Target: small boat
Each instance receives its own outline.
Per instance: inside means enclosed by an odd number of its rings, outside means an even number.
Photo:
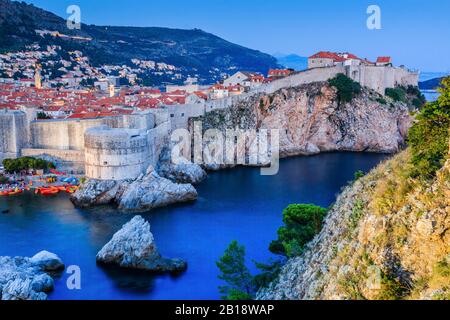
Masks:
[[[59,193],[59,190],[57,189],[52,189],[48,190],[41,190],[41,194],[45,196],[55,195]]]
[[[55,187],[50,187],[46,188],[40,188],[40,194],[45,196],[50,195],[54,195],[59,193],[60,192],[59,188]]]
[[[24,192],[20,189],[15,189],[14,191],[10,191],[9,194],[9,196],[11,196],[23,193]]]
[[[53,174],[61,176],[61,175],[65,175],[65,173],[64,172],[60,172],[53,169],[52,169],[49,171]]]
[[[1,191],[0,194],[0,196],[9,196],[9,191]]]

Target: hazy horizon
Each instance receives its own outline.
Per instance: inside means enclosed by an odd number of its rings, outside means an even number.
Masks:
[[[162,27],[188,29],[198,28],[237,44],[271,54],[281,53],[308,56],[322,50],[351,52],[361,57],[373,60],[378,56],[391,55],[395,65],[403,64],[408,67],[426,72],[450,72],[450,42],[444,39],[450,39],[450,24],[445,14],[450,11],[450,2],[431,0],[425,6],[421,0],[377,1],[354,0],[342,3],[330,0],[319,0],[314,2],[287,0],[259,2],[252,0],[241,1],[235,0],[217,0],[213,2],[194,0],[187,2],[179,0],[164,1],[150,1],[128,0],[125,5],[122,1],[92,0],[27,0],[26,2],[54,13],[64,18],[68,17],[66,10],[69,5],[77,5],[81,7],[82,22],[87,24],[150,27]],[[366,12],[368,5],[377,4],[381,9],[382,30],[369,30],[366,25],[366,21],[369,16]]]

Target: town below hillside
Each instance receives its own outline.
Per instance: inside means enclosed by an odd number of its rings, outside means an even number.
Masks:
[[[417,86],[418,73],[409,71],[403,67],[394,67],[390,57],[379,57],[375,63],[348,53],[319,52],[309,58],[307,71],[297,72],[292,69],[272,69],[266,74],[248,71],[236,71],[230,75],[224,75],[220,81],[206,85],[200,85],[197,78],[189,77],[180,85],[173,84],[154,86],[147,86],[140,76],[150,73],[168,76],[173,80],[182,78],[175,66],[148,60],[131,59],[133,67],[122,65],[103,65],[97,68],[91,64],[89,59],[80,51],[65,52],[61,46],[49,46],[43,51],[39,45],[33,45],[23,51],[0,54],[0,109],[14,109],[33,108],[37,110],[37,119],[83,119],[125,114],[176,105],[204,104],[205,102],[243,95],[269,85],[275,80],[293,76],[306,79],[301,83],[324,80],[333,74],[328,71],[335,67],[360,84],[383,94],[387,88],[393,88],[397,86]],[[315,78],[308,76],[308,70],[316,70]]]

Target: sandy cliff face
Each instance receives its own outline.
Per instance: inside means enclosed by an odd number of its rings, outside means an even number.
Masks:
[[[407,169],[410,157],[407,150],[381,165],[366,176],[345,189],[327,216],[323,230],[309,245],[302,256],[288,261],[277,280],[269,288],[259,291],[258,299],[450,299],[450,160],[438,173],[434,181],[426,184],[404,178],[403,174]]]
[[[407,103],[395,103],[388,98],[384,98],[375,92],[365,89],[349,103],[338,103],[336,89],[323,82],[280,90],[270,95],[259,95],[241,103],[230,109],[218,110],[208,113],[204,116],[190,121],[203,121],[204,130],[212,128],[219,129],[235,128],[248,129],[280,129],[280,151],[282,156],[286,156],[317,153],[323,151],[359,151],[382,152],[396,152],[404,142],[406,134],[411,122]]]

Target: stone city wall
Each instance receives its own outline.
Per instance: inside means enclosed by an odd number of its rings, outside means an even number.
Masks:
[[[53,120],[35,121],[31,123],[31,147],[34,149],[46,149],[69,150],[84,150],[84,134],[87,129],[103,125],[106,121],[105,119],[68,120]]]
[[[84,165],[85,159],[84,151],[72,150],[68,150],[46,149],[47,150],[26,148],[22,150],[22,156],[26,156],[40,158],[50,161],[56,164],[58,168],[58,170],[68,172],[75,174],[85,174],[85,169]]]
[[[7,158],[15,158],[19,156],[22,148],[26,147],[28,143],[27,116],[24,112],[4,109],[5,110],[0,110],[0,162]]]
[[[262,94],[271,94],[283,88],[289,87],[293,87],[313,82],[326,81],[340,73],[345,73],[345,68],[337,66],[335,67],[313,69],[302,71],[291,76],[273,81],[272,83],[264,84],[257,88],[249,92],[240,95],[232,96],[223,99],[209,100],[204,103],[198,104],[190,104],[166,106],[169,111],[172,131],[173,130],[181,128],[187,129],[189,118],[202,116],[207,112],[219,109],[229,108],[238,103],[246,100],[255,95]]]
[[[156,127],[147,131],[147,135],[149,150],[148,149],[149,155],[149,165],[156,167],[160,157],[163,148],[170,138],[169,136],[171,131],[171,125],[169,120],[165,122],[160,124]]]
[[[201,116],[208,112],[218,109],[222,109],[231,107],[239,102],[247,100],[254,95],[263,94],[271,94],[283,88],[294,87],[301,85],[310,83],[327,81],[340,73],[344,74],[358,82],[363,86],[370,88],[384,95],[386,88],[392,88],[398,86],[418,85],[419,74],[403,68],[396,68],[388,66],[370,66],[360,65],[344,66],[339,65],[331,67],[322,67],[310,69],[298,72],[288,77],[276,80],[270,83],[261,85],[261,86],[241,95],[231,96],[223,99],[209,100],[204,103],[166,106],[169,111],[172,130],[182,128],[187,129],[189,118]]]

